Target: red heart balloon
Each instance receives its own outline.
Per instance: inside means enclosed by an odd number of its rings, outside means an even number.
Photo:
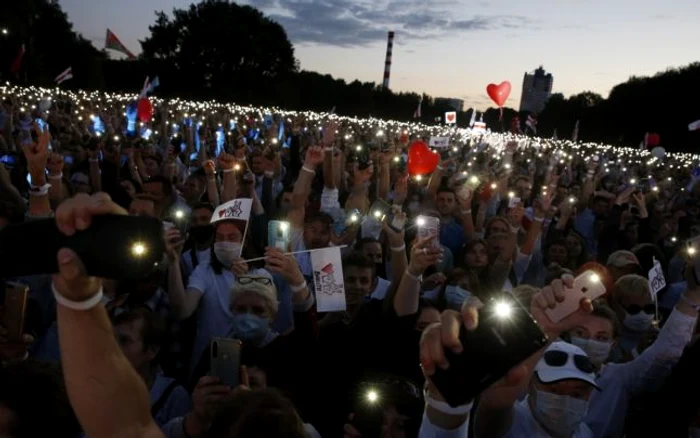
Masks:
[[[489,96],[498,106],[498,107],[502,107],[508,98],[511,91],[511,85],[509,81],[504,81],[498,85],[494,84],[489,84],[486,89]]]
[[[430,150],[424,141],[415,141],[410,147],[408,153],[408,163],[407,167],[410,175],[423,175],[432,173],[438,165],[439,159],[439,155]]]
[[[658,146],[660,143],[660,138],[659,134],[655,133],[649,133],[647,137],[647,146],[651,148],[652,147]]]
[[[138,100],[137,111],[137,115],[140,121],[146,123],[150,121],[153,115],[153,106],[147,98],[142,98]]]

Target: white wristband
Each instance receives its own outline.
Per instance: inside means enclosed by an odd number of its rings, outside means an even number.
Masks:
[[[469,210],[461,210],[462,215],[466,216],[467,215],[468,215],[472,213],[472,209],[467,209]]]
[[[222,172],[225,173],[229,173],[234,171],[234,169],[232,168],[228,169],[223,169]]]
[[[458,416],[468,415],[472,408],[473,402],[468,403],[468,404],[455,407],[451,406],[445,402],[434,399],[430,396],[428,392],[424,390],[424,399],[427,405],[441,413],[448,415]]]
[[[294,292],[296,293],[299,292],[306,290],[308,287],[306,281],[305,281],[300,284],[301,285],[294,286],[290,286],[290,289]]]
[[[514,233],[519,233],[520,229],[521,228],[513,227],[511,225],[511,232]]]
[[[543,222],[544,220],[545,219],[541,217],[537,218],[539,217],[535,217],[532,219],[536,222]]]
[[[63,174],[62,172],[56,175],[50,175],[49,174],[48,179],[53,180],[59,180],[63,178]]]
[[[101,286],[96,294],[86,300],[82,301],[74,301],[67,298],[60,294],[52,283],[51,287],[52,291],[57,303],[65,307],[69,308],[73,310],[84,311],[89,310],[101,303],[103,296],[103,289]]]
[[[396,252],[400,252],[405,250],[406,248],[406,247],[405,243],[398,247],[391,247],[391,251]]]
[[[303,165],[302,170],[315,175],[316,174],[315,170],[311,169],[306,166],[304,166]]]

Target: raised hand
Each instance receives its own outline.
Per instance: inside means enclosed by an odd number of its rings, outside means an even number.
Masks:
[[[307,148],[305,157],[304,166],[305,166],[313,170],[323,162],[324,158],[324,151],[322,147],[314,146],[310,146],[312,147]]]

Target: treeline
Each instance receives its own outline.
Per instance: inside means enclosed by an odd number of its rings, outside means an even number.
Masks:
[[[161,85],[157,92],[159,96],[232,101],[243,104],[272,105],[290,109],[327,111],[334,107],[342,115],[411,120],[421,95],[414,93],[393,93],[373,83],[351,82],[299,69],[292,45],[282,27],[252,7],[238,5],[225,0],[205,0],[186,9],[175,9],[171,15],[157,13],[148,37],[141,43],[142,52],[136,61],[113,60],[75,32],[56,0],[24,0],[20,2],[3,2],[0,6],[0,29],[9,29],[8,35],[0,35],[0,73],[2,79],[27,84],[53,86],[53,78],[69,66],[73,67],[74,79],[65,83],[63,87],[138,92],[146,76],[159,76]],[[700,63],[679,69],[669,70],[647,78],[634,78],[614,88],[607,99],[589,91],[567,98],[554,94],[539,117],[538,134],[549,138],[555,131],[560,138],[571,138],[576,121],[580,121],[579,139],[624,145],[638,145],[647,131],[660,133],[662,144],[670,150],[696,150],[700,142],[700,134],[687,132],[687,124],[700,118]],[[512,117],[519,116],[523,127],[527,114],[519,114],[507,108],[501,123],[498,109],[487,110],[484,119],[493,130],[510,129]],[[437,106],[431,96],[423,96],[421,121],[429,124],[441,119],[449,108]],[[22,43],[26,48],[21,70],[15,75],[9,71]],[[458,114],[458,125],[466,126],[471,117],[471,110]]]

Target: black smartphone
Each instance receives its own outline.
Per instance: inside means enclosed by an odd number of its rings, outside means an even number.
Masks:
[[[57,253],[61,248],[69,248],[76,252],[82,261],[89,275],[116,280],[147,277],[162,258],[164,250],[163,231],[161,222],[155,218],[140,216],[105,215],[93,217],[91,226],[86,230],[77,232],[71,236],[64,235],[57,228],[55,219],[46,219],[9,225],[0,232],[0,277],[14,277],[34,275],[50,274],[58,272]]]
[[[462,353],[458,355],[446,349],[445,356],[450,365],[447,370],[437,369],[431,379],[450,406],[454,407],[464,405],[471,401],[492,384],[507,374],[510,369],[519,364],[545,346],[547,342],[547,337],[527,310],[510,294],[503,293],[495,295],[485,302],[483,307],[479,312],[479,323],[477,329],[469,333],[462,325],[460,333],[460,340],[464,348]]]
[[[383,421],[384,407],[385,409],[384,395],[379,387],[375,387],[363,385],[356,391],[353,412],[353,417],[351,421],[352,426],[359,432],[362,437],[375,437],[380,435]]]
[[[211,342],[210,353],[210,376],[218,377],[222,383],[227,385],[232,388],[236,388],[240,383],[241,349],[242,344],[239,340],[224,338],[213,338]]]

